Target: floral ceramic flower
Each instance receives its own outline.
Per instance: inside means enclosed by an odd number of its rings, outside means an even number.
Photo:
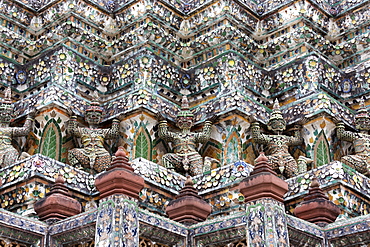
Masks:
[[[323,94],[319,94],[318,97],[319,101],[318,102],[317,108],[325,109],[329,109],[331,106],[330,98],[327,95],[322,93]]]
[[[344,176],[344,171],[343,166],[341,162],[335,161],[329,170],[329,174],[334,178],[343,178]]]

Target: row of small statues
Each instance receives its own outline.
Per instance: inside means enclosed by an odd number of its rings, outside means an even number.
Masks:
[[[181,108],[177,116],[176,123],[180,131],[173,132],[168,129],[167,121],[159,113],[158,137],[173,144],[173,153],[168,153],[162,156],[162,164],[169,169],[174,169],[178,172],[193,176],[200,174],[205,170],[202,156],[197,152],[197,143],[206,143],[211,136],[212,121],[206,121],[201,132],[191,132],[194,122],[194,115],[190,110],[187,98],[183,97]],[[111,156],[104,146],[104,140],[119,138],[119,121],[114,119],[111,128],[103,129],[98,127],[103,115],[103,110],[97,102],[93,102],[85,111],[85,120],[89,127],[78,127],[77,116],[72,116],[67,125],[67,134],[81,139],[82,148],[75,148],[68,151],[68,158],[70,165],[86,170],[91,173],[100,173],[110,166]],[[307,162],[313,161],[301,156],[297,162],[289,152],[289,147],[303,144],[303,140],[299,126],[294,127],[294,136],[283,135],[283,132],[286,128],[286,122],[280,110],[279,103],[275,101],[271,116],[267,124],[268,129],[274,133],[269,135],[261,133],[259,123],[252,120],[251,126],[252,136],[255,143],[266,145],[269,162],[274,170],[281,176],[285,178],[290,178],[307,171]],[[354,143],[355,154],[342,157],[341,161],[347,165],[370,177],[370,136],[368,132],[370,128],[370,117],[362,106],[356,115],[355,124],[359,132],[346,131],[343,123],[337,123],[337,134],[339,139]],[[34,114],[30,114],[23,127],[9,127],[13,110],[10,90],[6,91],[4,99],[0,105],[0,165],[4,167],[12,164],[20,158],[20,154],[12,145],[12,137],[27,136],[32,130]]]

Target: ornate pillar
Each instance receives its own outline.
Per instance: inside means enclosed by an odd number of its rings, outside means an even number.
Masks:
[[[97,247],[115,246],[120,247],[135,247],[139,246],[139,231],[138,208],[137,201],[141,190],[144,186],[144,179],[133,172],[133,169],[130,165],[123,149],[120,146],[111,167],[108,168],[106,172],[101,173],[95,180],[95,184],[100,193],[100,205],[98,209],[98,217],[96,222],[95,245]]]
[[[247,224],[246,229],[248,246],[253,247],[276,247],[289,246],[288,230],[283,197],[288,190],[288,184],[283,180],[277,177],[275,172],[271,169],[269,164],[267,162],[268,160],[262,152],[256,160],[256,165],[250,176],[244,179],[239,186],[241,193],[245,196],[246,208],[246,218]]]

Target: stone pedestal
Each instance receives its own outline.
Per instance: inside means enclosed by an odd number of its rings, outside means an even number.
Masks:
[[[120,247],[135,247],[139,246],[139,230],[138,211],[137,200],[140,191],[144,186],[144,179],[133,172],[133,168],[129,164],[125,153],[120,146],[111,167],[105,172],[100,174],[95,181],[96,186],[100,193],[100,203],[96,225],[95,246],[98,247],[115,246]]]
[[[34,208],[40,220],[46,221],[50,223],[70,217],[81,213],[82,208],[80,203],[76,199],[72,198],[68,191],[67,187],[64,185],[64,181],[63,176],[59,175],[51,189],[51,191],[43,198],[35,203]]]
[[[166,209],[166,213],[167,213],[170,219],[183,223],[188,225],[200,222],[205,221],[211,212],[211,206],[202,199],[198,194],[197,190],[193,187],[193,183],[190,177],[188,177],[184,187],[177,196],[175,200],[171,201],[168,205]]]
[[[309,194],[305,197],[303,202],[295,208],[294,213],[296,216],[300,218],[316,224],[322,226],[324,226],[335,221],[335,220],[340,213],[340,209],[333,202],[329,201],[329,198],[325,195],[323,191],[319,186],[319,184],[316,178],[314,178],[309,189]]]
[[[287,223],[283,199],[284,194],[288,191],[288,186],[285,181],[277,177],[275,171],[274,173],[267,162],[268,160],[262,152],[256,160],[256,165],[250,176],[246,178],[240,183],[239,188],[242,194],[245,196],[247,220],[247,228],[246,226],[248,246],[252,247],[256,246],[289,246]]]

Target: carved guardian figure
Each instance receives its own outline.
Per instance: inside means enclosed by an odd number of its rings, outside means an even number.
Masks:
[[[81,168],[83,168],[91,173],[100,173],[110,166],[111,160],[111,156],[108,151],[104,147],[104,140],[118,138],[119,132],[119,121],[114,119],[111,128],[105,129],[98,128],[98,124],[101,122],[103,110],[100,106],[98,102],[92,102],[85,112],[85,119],[89,126],[88,128],[84,127],[78,127],[77,117],[73,115],[68,123],[67,133],[77,138],[81,138],[82,148],[75,148],[68,151],[68,158],[71,165]]]
[[[172,142],[174,153],[167,153],[162,158],[163,165],[168,168],[172,168],[181,173],[187,173],[192,176],[200,174],[203,172],[203,159],[196,149],[196,143],[205,143],[210,137],[212,124],[210,121],[206,121],[201,132],[191,132],[190,130],[194,123],[194,116],[189,109],[189,105],[186,96],[183,96],[181,110],[178,114],[176,120],[176,125],[180,128],[180,132],[173,132],[168,129],[167,120],[160,120],[158,133],[160,138],[168,142]]]
[[[341,122],[337,124],[337,135],[339,139],[344,141],[353,142],[355,154],[351,155],[343,156],[340,161],[353,168],[359,172],[369,177],[370,177],[370,136],[368,133],[370,129],[370,118],[364,106],[364,102],[361,102],[361,106],[357,113],[355,117],[355,128],[360,132],[345,131],[345,126]]]
[[[299,126],[296,126],[295,129],[294,136],[281,135],[286,128],[286,122],[281,113],[278,100],[276,100],[273,107],[273,111],[271,116],[267,124],[268,129],[274,133],[274,135],[268,135],[260,133],[260,126],[258,122],[254,122],[251,127],[252,133],[252,137],[255,142],[260,144],[267,145],[267,151],[269,162],[272,166],[272,169],[279,174],[287,178],[293,177],[299,174],[298,166],[297,163],[288,150],[290,146],[294,146],[302,144],[303,140],[300,133]]]
[[[11,142],[13,137],[26,136],[30,133],[33,127],[33,113],[32,116],[27,117],[23,127],[9,127],[10,122],[12,118],[13,112],[13,107],[11,97],[11,88],[6,88],[4,99],[0,103],[0,163],[1,167],[9,166],[17,161],[20,157],[20,153],[13,147]],[[29,156],[25,152],[23,156]]]

